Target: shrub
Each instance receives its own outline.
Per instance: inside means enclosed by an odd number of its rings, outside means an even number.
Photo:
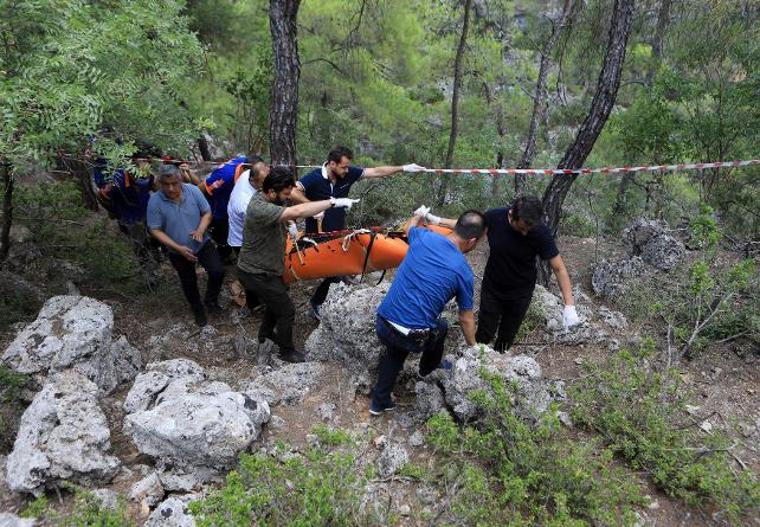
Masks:
[[[37,498],[28,505],[21,515],[30,518],[44,519],[46,525],[54,525],[58,527],[88,527],[92,526],[105,527],[135,527],[135,523],[129,516],[124,501],[120,499],[116,510],[104,507],[102,501],[91,492],[74,485],[64,485],[74,493],[74,503],[71,511],[63,512],[55,511],[49,504],[47,498],[43,495]]]
[[[601,434],[611,451],[627,460],[634,469],[647,471],[656,485],[671,496],[683,499],[691,505],[711,504],[724,511],[732,521],[737,521],[745,514],[760,507],[760,483],[746,470],[735,475],[730,466],[729,443],[720,433],[713,433],[704,439],[687,431],[690,423],[684,425],[686,397],[677,372],[657,372],[648,365],[655,348],[651,343],[637,353],[624,351],[613,357],[607,365],[585,364],[586,374],[569,390],[574,403],[573,416],[578,423]]]
[[[445,489],[453,489],[448,520],[457,524],[500,525],[552,525],[633,524],[635,518],[632,506],[644,502],[637,487],[623,471],[612,466],[610,452],[595,453],[595,441],[581,444],[568,438],[567,432],[561,429],[554,409],[544,414],[537,423],[529,423],[516,416],[513,409],[514,389],[498,377],[485,374],[491,390],[473,394],[473,399],[483,408],[485,417],[478,423],[460,428],[447,413],[439,413],[428,421],[430,443],[437,448],[445,460],[442,477]]]
[[[265,454],[241,455],[239,468],[227,475],[225,485],[202,500],[191,503],[190,508],[199,527],[224,526],[322,526],[348,526],[378,524],[371,515],[360,508],[367,476],[360,476],[355,455],[351,451],[343,452],[326,447],[311,447],[302,455],[289,455],[285,461]],[[326,428],[317,434],[329,440],[324,443],[344,442],[348,434],[326,433]]]

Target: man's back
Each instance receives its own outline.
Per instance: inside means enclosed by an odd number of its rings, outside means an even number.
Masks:
[[[411,329],[422,329],[435,327],[436,321],[446,304],[452,297],[456,296],[459,310],[471,310],[473,306],[473,273],[460,250],[447,237],[425,229],[416,227],[409,230],[410,247],[396,275],[389,291],[378,310],[378,314],[387,320]]]

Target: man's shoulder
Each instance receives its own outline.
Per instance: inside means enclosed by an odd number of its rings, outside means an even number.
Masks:
[[[304,186],[313,184],[323,179],[322,177],[321,168],[315,168],[304,175],[298,180]]]
[[[549,240],[553,240],[554,238],[550,228],[542,223],[537,225],[530,231],[530,235],[532,239],[544,241]]]
[[[151,206],[155,207],[159,207],[161,203],[163,200],[161,191],[157,191],[157,192],[152,193],[148,201],[148,205]]]

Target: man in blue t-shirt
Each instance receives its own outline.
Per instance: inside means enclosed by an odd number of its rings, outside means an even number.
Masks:
[[[213,314],[221,313],[221,308],[218,303],[218,298],[224,277],[224,269],[214,243],[209,238],[207,231],[212,219],[210,206],[201,191],[194,185],[183,183],[179,169],[172,164],[166,164],[161,167],[159,179],[160,191],[152,195],[148,205],[147,224],[151,234],[168,249],[170,261],[177,272],[183,292],[192,310],[196,323],[203,327],[207,322],[206,310]],[[203,266],[208,276],[208,280],[205,298],[202,304],[198,288],[196,272],[196,262]]]
[[[207,195],[211,207],[212,221],[209,231],[218,248],[219,255],[224,260],[228,258],[233,251],[228,244],[229,227],[228,222],[228,206],[231,194],[240,175],[248,166],[248,158],[244,156],[239,156],[218,166],[211,172],[200,186],[201,190]]]
[[[420,207],[411,221],[408,233],[409,249],[397,272],[390,289],[377,311],[376,330],[379,339],[388,349],[381,362],[378,381],[374,389],[370,409],[371,415],[378,415],[395,408],[391,395],[391,391],[409,353],[421,353],[419,374],[424,377],[440,366],[448,327],[445,320],[439,317],[448,301],[455,297],[458,305],[460,323],[467,345],[476,344],[473,305],[474,274],[463,255],[475,248],[485,231],[485,220],[482,213],[472,210],[464,212],[455,223],[453,232],[447,236],[416,226],[429,211],[426,207]]]
[[[502,353],[511,346],[530,305],[537,277],[536,258],[548,261],[557,279],[565,305],[563,312],[563,323],[567,328],[579,323],[573,297],[570,278],[550,230],[542,223],[543,209],[540,199],[534,196],[522,196],[515,199],[509,208],[489,209],[485,214],[488,241],[490,250],[482,282],[476,339],[480,343],[490,343],[496,335],[494,349]],[[431,223],[452,227],[453,221],[428,214],[426,218]]]
[[[361,179],[384,178],[400,172],[421,172],[425,168],[415,164],[408,164],[401,166],[385,166],[370,168],[363,168],[351,165],[353,154],[351,150],[340,145],[329,152],[326,163],[303,176],[297,183],[290,198],[297,203],[335,198],[347,198],[352,185]],[[326,211],[318,218],[307,218],[305,225],[306,234],[344,230],[346,226],[346,210],[335,208]],[[332,277],[324,280],[317,288],[310,301],[313,318],[320,319],[319,310],[327,295],[331,284],[340,281],[340,277]]]

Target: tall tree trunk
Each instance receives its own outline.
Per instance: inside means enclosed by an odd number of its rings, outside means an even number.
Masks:
[[[8,257],[10,246],[10,230],[12,225],[13,213],[12,199],[14,186],[13,165],[3,161],[0,165],[0,170],[2,173],[2,178],[4,191],[3,195],[2,222],[0,226],[0,262],[2,262]]]
[[[660,7],[658,14],[655,31],[652,43],[652,60],[646,76],[646,84],[651,85],[656,74],[661,64],[665,31],[670,21],[670,13],[672,0],[661,0]]]
[[[562,13],[557,21],[552,21],[552,30],[541,51],[540,65],[533,98],[534,101],[528,136],[523,154],[517,168],[530,168],[535,156],[539,122],[546,120],[548,91],[546,86],[552,52],[560,37],[563,29],[569,20],[575,5],[574,0],[565,0]],[[515,174],[515,191],[517,195],[524,190],[526,179],[525,174]]]
[[[588,157],[613,108],[620,83],[626,52],[626,46],[633,19],[635,0],[615,0],[609,33],[607,48],[602,69],[599,76],[595,93],[588,114],[578,131],[574,141],[566,152],[557,168],[580,169]],[[543,202],[546,223],[554,234],[556,234],[561,214],[562,205],[571,186],[578,174],[555,175],[544,193]]]
[[[200,154],[203,161],[212,161],[211,156],[209,148],[208,142],[205,135],[201,133],[197,140],[198,149]]]
[[[270,151],[273,164],[295,167],[296,163],[296,132],[300,67],[297,42],[297,15],[301,0],[270,0],[270,27],[274,57],[274,75],[272,87],[272,100],[270,114]]]
[[[472,0],[465,0],[464,11],[464,19],[460,38],[456,53],[454,67],[454,80],[452,96],[451,117],[451,125],[448,146],[444,166],[448,168],[452,168],[455,147],[458,133],[458,108],[459,98],[462,80],[462,65],[467,38]],[[438,206],[442,206],[445,202],[445,199],[448,192],[450,181],[450,175],[444,175],[442,178],[442,183],[439,189]]]
[[[635,0],[615,0],[608,38],[607,48],[602,69],[599,76],[595,93],[587,116],[578,131],[574,141],[568,149],[558,167],[572,169],[580,169],[590,153],[612,110],[620,83],[625,58],[627,41],[630,33],[635,5]],[[545,190],[543,202],[545,221],[555,236],[560,220],[562,206],[569,190],[578,174],[555,175]],[[547,263],[539,266],[540,280],[544,285],[548,285],[550,273]]]
[[[89,168],[87,164],[84,160],[78,159],[71,157],[67,157],[62,159],[63,168],[72,176],[77,180],[80,190],[83,202],[86,208],[94,212],[99,210],[99,204],[93,184]]]

